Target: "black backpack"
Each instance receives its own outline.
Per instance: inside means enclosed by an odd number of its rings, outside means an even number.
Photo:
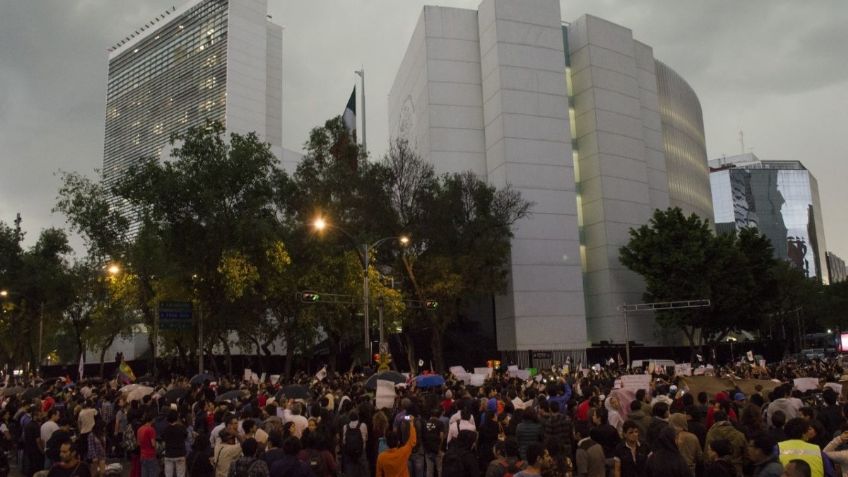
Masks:
[[[442,465],[442,477],[467,477],[466,474],[462,459],[465,449],[454,448],[448,450],[444,455]]]
[[[361,423],[353,428],[348,425],[347,424],[344,436],[344,453],[349,457],[354,458],[358,458],[362,455],[363,449],[363,438],[360,429],[363,424]]]
[[[425,422],[423,427],[424,427],[422,440],[425,451],[429,453],[436,453],[440,450],[441,444],[441,422],[436,418],[432,418]]]
[[[325,460],[322,455],[321,452],[315,449],[306,449],[307,459],[307,463],[316,477],[325,477],[329,475],[328,467]]]

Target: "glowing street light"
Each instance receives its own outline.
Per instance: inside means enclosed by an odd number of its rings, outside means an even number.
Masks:
[[[121,271],[121,269],[119,265],[115,264],[111,264],[107,269],[108,273],[113,276],[118,275]]]
[[[383,243],[390,240],[397,240],[401,245],[406,246],[410,243],[410,238],[404,235],[384,237],[370,244],[366,243],[360,243],[347,231],[342,227],[328,223],[324,218],[319,216],[312,223],[313,228],[317,231],[322,231],[327,228],[332,228],[341,232],[353,244],[360,255],[361,263],[363,270],[364,334],[364,340],[366,349],[370,349],[369,320],[369,304],[370,298],[369,279],[368,274],[370,262],[369,257],[371,250]],[[380,326],[380,343],[382,348],[384,342],[383,335],[383,327],[381,321]]]

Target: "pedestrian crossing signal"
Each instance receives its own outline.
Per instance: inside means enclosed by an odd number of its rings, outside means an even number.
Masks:
[[[307,303],[312,303],[320,301],[320,294],[316,292],[307,291],[301,293],[301,301]]]
[[[425,309],[430,310],[435,310],[437,309],[439,305],[438,301],[432,300],[427,300],[425,302],[424,301]]]

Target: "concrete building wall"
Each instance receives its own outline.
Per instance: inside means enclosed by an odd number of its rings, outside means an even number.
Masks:
[[[620,304],[641,302],[644,286],[639,276],[623,267],[618,260],[619,250],[629,239],[629,229],[646,224],[655,208],[667,206],[664,159],[652,53],[649,47],[634,42],[631,30],[588,15],[579,18],[568,27],[579,164],[581,184],[580,191],[585,247],[587,321],[590,341],[607,340],[621,343],[624,339],[622,317],[616,308]],[[654,341],[653,317],[642,316],[631,322],[631,340]]]
[[[499,348],[523,350],[534,349],[575,349],[586,347],[585,310],[579,253],[579,239],[565,77],[565,65],[559,5],[556,0],[485,0],[480,4],[478,17],[486,148],[486,169],[489,183],[498,187],[513,186],[526,199],[533,202],[532,215],[517,225],[512,246],[510,284],[508,294],[496,298],[496,314]]]
[[[266,132],[266,101],[268,74],[266,70],[268,46],[266,22],[267,0],[234,0],[229,2],[228,20],[227,59],[226,79],[227,83],[226,112],[226,127],[230,132],[243,133],[255,131],[262,133]]]
[[[282,52],[283,30],[281,26],[266,21],[266,92],[265,99],[266,111],[265,140],[273,145],[282,145]]]

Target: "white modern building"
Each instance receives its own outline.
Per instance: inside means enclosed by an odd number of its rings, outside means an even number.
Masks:
[[[594,341],[624,342],[624,326],[617,305],[641,302],[644,286],[640,277],[624,268],[618,260],[619,248],[628,242],[630,229],[647,223],[654,210],[675,206],[711,219],[712,209],[701,111],[697,96],[679,75],[654,59],[652,48],[634,39],[631,30],[589,15],[564,24],[558,0],[484,0],[476,10],[425,6],[389,94],[389,122],[393,137],[404,137],[440,172],[472,171],[496,187],[511,185],[533,204],[532,215],[517,225],[513,242],[508,292],[494,301],[498,349],[508,351],[581,351]],[[631,339],[646,343],[663,341],[650,315],[631,319]]]
[[[181,132],[210,120],[220,121],[229,132],[242,133],[255,132],[272,146],[272,151],[287,167],[299,159],[299,155],[282,149],[282,27],[269,20],[267,13],[267,0],[192,0],[179,7],[168,10],[122,40],[110,49],[106,109],[103,172],[103,185],[112,186],[132,166],[142,158],[160,156],[172,133]],[[114,204],[129,214],[131,210],[124,204]]]

